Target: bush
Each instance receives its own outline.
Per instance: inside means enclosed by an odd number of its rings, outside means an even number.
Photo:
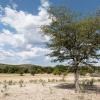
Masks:
[[[32,69],[30,72],[30,74],[34,76],[36,73],[36,71]]]
[[[20,76],[23,76],[24,72],[25,71],[21,70],[19,72]]]
[[[61,71],[60,71],[56,68],[55,70],[54,68],[53,74],[55,75],[59,75],[60,76],[62,74]]]
[[[86,71],[82,70],[80,70],[79,74],[81,75],[79,76],[84,76],[85,77],[87,73]]]
[[[63,72],[63,76],[67,76],[69,72],[68,71],[64,71],[66,72]]]

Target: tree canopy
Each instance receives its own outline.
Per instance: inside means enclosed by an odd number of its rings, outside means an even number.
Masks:
[[[64,6],[53,6],[55,7],[50,7],[50,9],[48,9],[49,18],[52,20],[50,24],[48,25],[42,25],[41,27],[43,35],[46,35],[51,38],[50,39],[48,43],[47,42],[47,47],[53,51],[49,54],[47,54],[51,57],[54,57],[53,61],[58,61],[62,62],[67,60],[71,60],[72,61],[72,65],[74,65],[74,72],[76,76],[76,82],[78,85],[77,79],[78,81],[78,77],[77,73],[79,64],[89,64],[94,63],[93,59],[99,59],[100,55],[98,52],[100,49],[100,10],[97,11],[91,14],[84,15],[80,14],[79,14]]]

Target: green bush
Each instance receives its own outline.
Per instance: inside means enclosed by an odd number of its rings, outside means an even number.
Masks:
[[[36,73],[36,71],[32,69],[30,72],[30,74],[34,76]]]
[[[21,70],[19,72],[20,76],[23,76],[24,72],[25,71]]]
[[[79,71],[80,76],[84,76],[85,77],[87,73],[86,71],[82,70]]]
[[[65,71],[64,73],[63,71],[63,76],[67,76],[69,72],[70,71]]]
[[[59,75],[60,76],[62,74],[61,71],[60,71],[56,68],[53,72],[54,75]]]

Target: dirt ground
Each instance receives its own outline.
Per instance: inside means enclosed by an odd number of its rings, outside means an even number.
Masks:
[[[74,78],[73,74],[69,74],[65,79],[67,80],[64,82],[59,80],[62,80],[62,76],[57,76],[50,74],[40,74],[33,76],[29,74],[24,74],[24,76],[21,76],[17,74],[0,74],[0,100],[100,100],[100,82],[95,82],[91,89],[89,86],[85,93],[75,93],[74,88],[74,83],[73,85],[74,79]],[[80,77],[80,80],[86,79],[90,79],[94,77],[87,76],[85,77]],[[95,79],[100,79],[100,77],[95,77]],[[52,81],[52,82],[50,81],[51,79]]]

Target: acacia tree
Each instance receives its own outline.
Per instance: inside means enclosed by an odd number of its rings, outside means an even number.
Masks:
[[[41,27],[43,36],[44,35],[50,36],[49,37],[50,39],[48,43],[47,42],[47,47],[53,51],[49,54],[47,54],[51,57],[53,57],[53,61],[58,61],[62,62],[67,60],[71,60],[72,61],[71,63],[73,66],[75,77],[75,89],[77,93],[79,89],[79,81],[78,66],[81,64],[92,64],[94,58],[98,59],[99,57],[99,53],[97,53],[100,48],[100,11],[97,12],[92,15],[87,15],[82,16],[82,14],[78,14],[72,11],[64,6],[53,6],[55,7],[50,7],[48,10],[49,18],[51,19],[51,23],[48,25],[42,25]],[[92,58],[92,62],[91,60]]]

